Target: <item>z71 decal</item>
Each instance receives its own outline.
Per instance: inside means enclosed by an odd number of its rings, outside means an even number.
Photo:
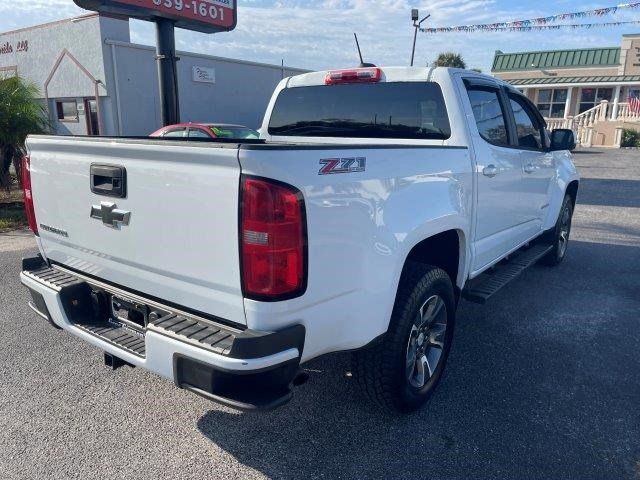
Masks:
[[[322,166],[319,171],[319,175],[336,174],[359,172],[365,171],[366,167],[366,157],[353,157],[349,158],[337,158],[321,159],[320,163]]]

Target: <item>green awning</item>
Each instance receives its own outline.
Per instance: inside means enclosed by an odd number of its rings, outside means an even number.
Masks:
[[[606,48],[595,48],[564,50],[539,51],[529,52],[505,53],[497,51],[494,57],[492,72],[498,72],[560,68],[573,68],[619,66],[621,49],[617,47],[608,47]]]
[[[607,83],[640,82],[640,75],[624,75],[620,76],[592,76],[570,77],[555,77],[551,76],[539,78],[518,79],[504,80],[514,86],[542,85],[549,84],[592,84]]]

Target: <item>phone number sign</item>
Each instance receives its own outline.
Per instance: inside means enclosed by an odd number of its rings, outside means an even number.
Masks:
[[[133,18],[145,20],[153,20],[157,18],[167,18],[176,21],[176,27],[210,33],[233,30],[237,22],[236,0],[73,0],[77,5],[86,9],[106,13],[123,15]]]

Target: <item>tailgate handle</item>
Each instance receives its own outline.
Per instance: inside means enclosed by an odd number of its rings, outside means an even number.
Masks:
[[[90,168],[90,175],[91,191],[96,194],[101,195],[120,198],[126,198],[126,169],[121,166],[98,164],[92,164]]]

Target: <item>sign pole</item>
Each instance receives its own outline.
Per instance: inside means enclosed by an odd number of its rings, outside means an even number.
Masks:
[[[156,35],[157,39],[156,58],[158,65],[158,72],[160,99],[160,105],[162,126],[170,125],[180,123],[177,69],[177,60],[175,46],[175,21],[163,18],[157,18],[155,22],[156,24]]]

